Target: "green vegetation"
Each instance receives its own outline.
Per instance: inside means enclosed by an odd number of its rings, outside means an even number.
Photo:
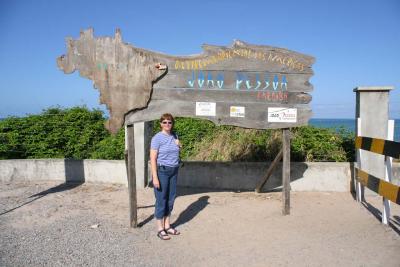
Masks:
[[[197,143],[211,135],[215,130],[217,128],[214,123],[209,121],[190,118],[177,118],[175,122],[174,129],[178,136],[182,144],[184,145],[181,151],[181,159],[190,159],[195,155],[196,151],[195,147]],[[159,121],[155,121],[153,129],[155,133],[160,131]]]
[[[299,127],[293,130],[294,136],[291,143],[291,157],[292,161],[333,161],[337,162],[354,161],[355,157],[354,139],[355,137],[354,133],[343,128],[336,132],[332,129],[320,128],[309,126],[304,127]]]
[[[103,126],[105,121],[103,112],[99,110],[89,110],[85,107],[75,107],[67,109],[55,107],[44,110],[41,114],[28,116],[20,118],[10,117],[0,121],[0,159],[34,158],[123,159],[124,143],[124,130],[122,129],[114,136],[110,135]],[[177,118],[175,128],[183,145],[181,156],[183,160],[217,161],[272,161],[281,148],[281,130],[265,130],[247,129],[231,126],[215,126],[212,122],[189,118]],[[306,126],[292,129],[291,156],[292,161],[354,161],[354,133],[342,129],[336,133],[334,129],[323,129],[310,126]],[[154,132],[160,131],[156,120]]]
[[[180,135],[183,140],[184,152],[188,159],[192,160],[207,161],[272,161],[278,153],[282,146],[281,139],[281,130],[265,130],[247,129],[231,126],[214,126],[214,128],[208,128],[208,132],[201,131],[198,138],[193,140],[193,144],[187,149],[184,138],[186,134],[178,126],[176,130]],[[342,129],[336,133],[333,129],[318,128],[311,126],[305,126],[292,129],[291,152],[291,161],[333,161],[337,162],[350,161],[354,161],[354,133]],[[192,132],[191,135],[196,136]]]
[[[94,158],[111,158],[122,159],[124,154],[120,155],[114,151],[123,151],[123,147],[116,148],[116,143],[106,130],[103,125],[105,120],[102,111],[98,110],[89,111],[86,107],[75,107],[70,109],[52,108],[47,109],[38,115],[30,115],[22,118],[10,117],[0,121],[0,159],[35,158],[73,158],[77,159]]]

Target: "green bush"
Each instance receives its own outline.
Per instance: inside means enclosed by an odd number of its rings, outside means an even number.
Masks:
[[[262,161],[269,157],[271,151],[275,152],[273,146],[268,147],[269,140],[273,137],[271,131],[248,129],[232,126],[219,126],[209,135],[200,141],[195,143],[191,155],[187,160],[206,161]]]
[[[304,126],[293,129],[294,138],[291,141],[291,161],[334,161],[338,162],[345,161],[354,161],[354,136],[353,134],[342,129],[338,132],[336,132],[332,129],[319,128],[311,126]]]
[[[124,159],[124,130],[122,127],[116,136],[111,136],[104,127],[105,118],[103,112],[99,110],[90,110],[86,107],[77,107],[69,108],[51,107],[36,115],[30,115],[21,118],[10,117],[0,121],[0,159],[36,158],[113,159]],[[174,127],[183,145],[180,156],[184,160],[226,161],[272,161],[281,147],[281,130],[264,130],[248,129],[232,126],[216,126],[210,121],[191,118],[177,118]],[[338,131],[307,126],[292,129],[293,137],[291,141],[291,161],[354,161],[354,133],[343,129]],[[160,130],[158,120],[154,122],[153,134]]]
[[[181,118],[177,117],[179,118],[175,118],[175,122],[174,129],[183,145],[181,152],[182,159],[187,159],[191,157],[195,152],[194,148],[196,143],[200,141],[204,138],[211,135],[216,128],[215,124],[209,121],[191,118]],[[155,120],[153,124],[154,125],[153,130],[154,134],[160,131],[159,120]]]
[[[90,154],[90,158],[93,159],[100,159],[115,160],[120,159],[118,160],[124,159],[125,139],[125,134],[123,126],[115,136],[109,135],[95,145],[95,150]]]
[[[85,107],[75,107],[68,109],[62,109],[58,107],[54,107],[44,110],[40,115],[30,115],[22,118],[10,117],[0,122],[0,159],[23,158],[69,158],[82,159],[89,158],[90,154],[95,151],[95,145],[105,138],[109,134],[104,127],[103,111],[97,110],[90,111]]]
[[[282,130],[265,130],[247,129],[231,126],[219,126],[211,134],[202,140],[194,144],[194,148],[187,160],[206,161],[271,161],[275,158],[282,146],[281,136]],[[332,129],[317,128],[312,126],[306,126],[292,129],[291,150],[291,161],[335,161],[337,162],[354,160],[354,133],[343,130],[336,132]]]

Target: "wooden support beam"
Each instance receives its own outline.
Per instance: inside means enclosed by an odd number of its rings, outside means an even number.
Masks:
[[[283,215],[289,215],[290,213],[290,129],[286,128],[282,130],[283,132],[282,136],[283,150],[283,162],[282,179],[282,183],[283,187],[282,192],[283,207],[282,211]]]
[[[127,126],[127,139],[126,137],[127,143],[127,151],[126,162],[127,166],[128,188],[129,195],[130,223],[130,227],[137,228],[137,202],[136,181],[135,160],[134,129],[134,125],[132,124]]]
[[[260,193],[261,192],[263,187],[272,174],[278,164],[282,158],[283,156],[283,149],[281,149],[269,167],[266,173],[262,179],[260,181],[257,186],[255,190],[256,193]]]

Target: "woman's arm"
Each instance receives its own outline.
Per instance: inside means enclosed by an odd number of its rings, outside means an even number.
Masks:
[[[157,159],[158,151],[154,149],[150,149],[150,156],[151,168],[152,178],[153,186],[158,189],[160,186],[157,171]]]

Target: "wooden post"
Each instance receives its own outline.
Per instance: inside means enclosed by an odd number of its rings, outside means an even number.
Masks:
[[[282,183],[283,187],[282,191],[283,207],[282,211],[283,215],[289,215],[290,213],[290,129],[286,128],[282,130],[283,132],[282,136],[283,150],[283,160],[282,179]]]
[[[127,125],[127,129],[126,131],[127,135],[126,139],[127,143],[127,166],[128,188],[129,195],[130,223],[130,227],[137,228],[137,205],[136,182],[135,159],[135,154],[134,131],[134,125]]]
[[[283,154],[283,149],[281,149],[268,169],[265,175],[260,181],[257,186],[255,190],[256,193],[260,193],[263,187],[272,174],[272,173],[282,158]]]

